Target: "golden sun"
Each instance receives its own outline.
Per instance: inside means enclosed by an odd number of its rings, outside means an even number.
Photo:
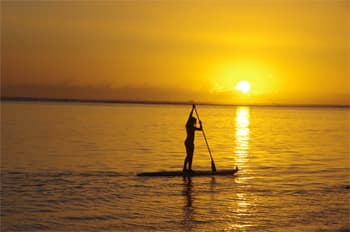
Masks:
[[[249,82],[242,80],[244,81],[240,81],[236,86],[236,90],[241,91],[243,93],[248,93],[250,91],[251,87]]]

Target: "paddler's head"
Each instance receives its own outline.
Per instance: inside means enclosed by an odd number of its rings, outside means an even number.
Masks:
[[[189,122],[191,123],[189,124],[195,125],[196,123],[196,118],[195,117],[191,117]]]

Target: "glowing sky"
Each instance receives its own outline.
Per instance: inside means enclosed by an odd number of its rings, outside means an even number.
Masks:
[[[34,1],[2,1],[1,96],[14,96],[102,99],[186,101],[190,100],[223,103],[277,104],[349,104],[350,76],[350,5],[349,1],[327,0],[318,1],[314,0],[249,0],[247,1]],[[234,88],[241,79],[251,83],[251,89],[248,94],[243,94]]]

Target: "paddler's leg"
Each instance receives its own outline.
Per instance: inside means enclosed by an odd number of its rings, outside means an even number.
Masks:
[[[189,162],[188,160],[189,164],[189,171],[192,171],[192,163],[194,150],[194,146],[192,143],[190,147],[189,145],[189,153],[188,158]]]
[[[188,155],[186,155],[186,157],[184,161],[183,172],[186,172],[187,170],[186,165],[187,167],[188,159]]]
[[[189,163],[190,149],[190,148],[187,143],[185,143],[186,151],[186,156],[184,161],[183,172],[186,172],[187,170],[187,164]]]

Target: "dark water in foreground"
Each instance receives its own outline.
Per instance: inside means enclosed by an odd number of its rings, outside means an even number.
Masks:
[[[305,231],[349,231],[350,203],[349,154],[350,140],[349,109],[335,108],[292,108],[199,106],[198,108],[213,154],[217,169],[228,169],[237,164],[241,169],[236,177],[196,177],[184,179],[180,177],[155,178],[137,177],[138,172],[182,169],[184,153],[185,124],[190,108],[182,106],[155,105],[41,103],[18,103],[2,102],[1,134],[1,231]],[[196,136],[196,146],[194,164],[195,169],[210,169],[210,159],[203,139],[199,132]]]

